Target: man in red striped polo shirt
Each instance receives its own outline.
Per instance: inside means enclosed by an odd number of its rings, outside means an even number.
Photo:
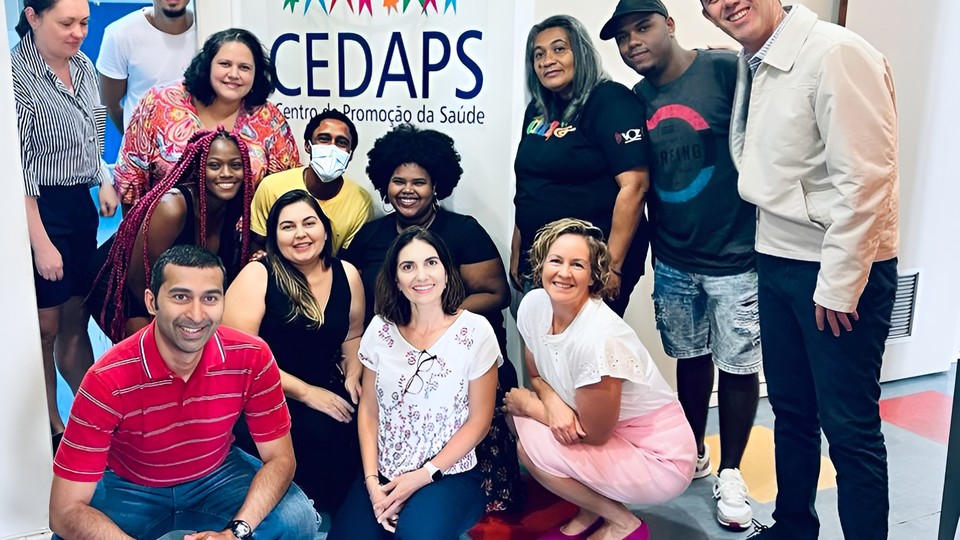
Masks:
[[[175,246],[160,256],[154,265],[144,300],[155,320],[149,326],[110,349],[87,373],[76,396],[64,437],[55,458],[49,522],[54,533],[65,539],[154,539],[173,530],[205,531],[186,535],[184,540],[253,538],[274,538],[313,539],[317,529],[317,515],[303,492],[291,482],[296,465],[289,432],[290,418],[280,384],[280,372],[266,344],[259,339],[220,325],[224,307],[224,267],[217,256],[198,246]],[[232,446],[232,428],[242,412],[263,462]]]

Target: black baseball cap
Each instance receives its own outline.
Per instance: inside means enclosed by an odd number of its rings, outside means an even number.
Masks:
[[[605,23],[600,32],[600,40],[608,40],[615,37],[617,29],[616,24],[617,19],[624,15],[635,13],[657,13],[663,15],[665,18],[669,16],[666,8],[660,0],[620,0],[616,7],[615,11],[609,20]]]

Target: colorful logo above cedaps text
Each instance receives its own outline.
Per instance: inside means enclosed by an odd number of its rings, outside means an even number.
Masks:
[[[352,13],[360,15],[366,10],[369,15],[373,15],[373,3],[382,3],[382,7],[378,5],[378,10],[385,10],[387,14],[394,13],[406,13],[409,9],[428,16],[432,7],[434,13],[441,13],[436,0],[283,0],[283,10],[289,9],[292,13],[296,11],[297,4],[302,3],[304,16],[315,4],[319,6],[325,14],[331,14],[339,2],[347,4],[346,8]],[[438,0],[444,3],[443,11],[445,15],[450,9],[456,14],[457,6],[457,0]],[[346,9],[341,6],[341,10]]]

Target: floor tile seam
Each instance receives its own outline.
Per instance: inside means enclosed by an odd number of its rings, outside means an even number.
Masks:
[[[914,517],[909,518],[900,520],[895,523],[891,524],[891,526],[895,526],[900,525],[921,519],[932,517],[941,514],[941,510],[939,508],[938,510]]]

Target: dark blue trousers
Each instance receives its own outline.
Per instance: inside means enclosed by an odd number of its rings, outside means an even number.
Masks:
[[[829,444],[829,454],[837,472],[839,516],[845,539],[874,540],[887,538],[889,509],[887,459],[879,412],[879,376],[897,285],[896,259],[874,263],[857,308],[860,321],[854,321],[852,333],[841,329],[841,337],[834,337],[828,327],[822,332],[816,328],[813,296],[820,264],[759,255],[757,264],[763,360],[769,398],[775,417],[775,451],[778,492],[773,516],[776,521],[775,538],[805,540],[818,538],[820,523],[814,506],[821,458],[821,428]]]
[[[476,524],[485,512],[487,498],[482,486],[483,476],[478,466],[467,472],[449,475],[437,482],[427,484],[412,495],[398,515],[396,534],[387,532],[376,520],[367,490],[362,478],[358,478],[334,519],[327,540],[455,540]]]

